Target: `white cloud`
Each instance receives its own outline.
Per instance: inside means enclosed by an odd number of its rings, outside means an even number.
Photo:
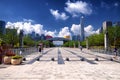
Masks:
[[[100,29],[98,29],[94,32],[96,32],[96,34],[100,34]]]
[[[92,25],[88,25],[88,26],[84,28],[85,34],[85,36],[89,36],[93,34],[99,34],[99,29],[95,31]]]
[[[72,24],[71,31],[76,35],[78,35],[80,32],[80,25]]]
[[[67,36],[71,36],[71,34],[69,28],[70,27],[63,27],[58,33],[58,35],[56,30],[54,31],[49,31],[42,29],[45,27],[43,25],[39,24],[32,24],[31,21],[28,20],[27,22],[25,21],[17,22],[11,23],[13,22],[7,22],[6,27],[7,28],[14,28],[18,29],[18,34],[20,30],[23,29],[25,34],[28,34],[33,32],[34,30],[34,32],[39,34],[39,35],[43,34],[48,35],[55,37],[57,36],[62,37]],[[96,34],[97,33],[98,34],[99,33],[99,29],[95,31],[92,25],[88,25],[88,26],[84,28],[85,32],[85,35],[88,36],[92,34]],[[80,30],[80,24],[78,25],[74,24],[71,26],[71,30],[75,35],[79,34]]]
[[[62,28],[58,35],[59,37],[70,36],[71,36],[71,35],[70,31],[68,27],[63,27],[65,28]]]
[[[89,4],[85,2],[79,1],[73,2],[67,1],[69,2],[66,2],[67,7],[65,7],[65,10],[71,14],[72,14],[73,17],[76,17],[80,15],[81,14],[88,15],[92,14],[92,10],[90,4]]]
[[[69,16],[67,16],[64,12],[60,13],[59,14],[58,10],[56,10],[50,9],[51,14],[56,18],[56,20],[60,19],[61,20],[65,20],[69,18]]]
[[[89,36],[93,34],[99,34],[99,29],[95,31],[92,25],[87,25],[89,26],[84,27],[85,36]],[[80,33],[80,24],[78,25],[74,24],[71,26],[71,30],[74,34],[75,35],[81,34]]]
[[[39,24],[35,24],[33,25],[30,21],[26,22],[27,21],[23,21],[21,22],[17,22],[11,23],[13,22],[7,22],[6,28],[14,28],[18,29],[18,34],[20,30],[23,29],[25,34],[32,33],[34,31],[36,33],[40,34],[44,33],[43,26],[44,25]]]
[[[55,35],[56,33],[56,29],[55,31],[45,31],[45,35],[55,36],[53,37],[57,36]]]
[[[40,35],[42,34],[49,35],[54,37],[56,32],[57,31],[48,31],[43,29],[44,26],[40,24],[32,24],[32,22],[33,20],[28,19],[30,20],[27,20],[27,19],[20,22],[16,22],[12,23],[13,22],[7,22],[6,27],[6,28],[10,28],[13,29],[14,28],[19,30],[17,32],[19,33],[22,28],[24,32],[24,34],[28,34],[34,32]]]

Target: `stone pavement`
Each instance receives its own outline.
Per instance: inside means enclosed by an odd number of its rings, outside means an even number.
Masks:
[[[118,62],[110,61],[109,59],[110,55],[101,54],[97,53],[97,54],[85,49],[83,49],[83,51],[78,50],[80,49],[74,48],[54,48],[50,49],[46,49],[42,57],[38,57],[40,58],[40,61],[35,61],[33,58],[34,62],[30,64],[18,65],[0,65],[1,66],[6,66],[4,67],[0,67],[0,80],[120,80],[120,63]],[[65,64],[58,64],[59,59],[63,59],[64,63]],[[96,61],[94,60],[96,56],[99,57],[99,61]],[[85,57],[85,61],[80,61],[81,58]],[[66,57],[68,57],[70,61],[66,61]],[[55,58],[55,61],[51,61],[51,58]],[[59,50],[61,54],[61,57],[57,56],[59,55]],[[32,55],[28,57],[32,58],[31,59],[32,61],[33,55]],[[34,54],[35,58],[36,57],[40,55],[35,56]],[[97,64],[95,64],[91,63],[93,62]]]

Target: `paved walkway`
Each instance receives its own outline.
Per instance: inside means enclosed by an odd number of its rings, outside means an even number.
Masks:
[[[17,66],[11,65],[0,65],[0,80],[120,80],[120,63],[118,62],[111,61],[108,59],[112,56],[104,54],[94,53],[88,50],[84,49],[81,52],[79,49],[75,48],[59,48],[59,50],[58,52],[58,48],[53,48],[49,49],[49,48],[45,50],[43,55],[41,56],[37,55],[29,55],[30,60],[25,63],[27,64],[22,65],[15,65]],[[59,58],[64,60],[64,64],[58,64]],[[94,60],[96,56],[99,58],[99,61],[96,61]],[[81,58],[85,57],[85,61],[80,61]],[[27,62],[32,61],[33,59],[33,63],[29,64],[28,65]],[[66,61],[66,57],[67,57],[71,60],[70,61]],[[39,58],[40,60],[41,61],[36,61],[35,58]],[[61,57],[58,57],[59,53],[60,50]],[[55,61],[52,61],[51,58],[55,58]],[[97,64],[90,63],[93,62]],[[34,56],[34,58],[32,57]]]

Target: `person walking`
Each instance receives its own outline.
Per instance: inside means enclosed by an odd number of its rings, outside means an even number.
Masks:
[[[0,46],[0,64],[2,64],[3,52],[2,46]]]
[[[82,46],[80,46],[80,50],[82,51]]]
[[[116,59],[118,55],[117,52],[117,48],[115,47],[114,49],[115,57]]]
[[[39,49],[40,54],[42,49],[41,45],[40,44]]]

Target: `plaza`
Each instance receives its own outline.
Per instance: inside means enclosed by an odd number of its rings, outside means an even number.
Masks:
[[[120,69],[119,56],[117,60],[115,60],[111,61],[110,59],[115,56],[112,55],[95,52],[89,51],[91,50],[84,49],[81,51],[80,49],[76,48],[70,48],[56,47],[54,48],[45,48],[43,52],[43,53],[36,52],[30,55],[26,56],[26,61],[25,61],[20,65],[6,65],[4,64],[0,65],[0,80],[120,80]],[[95,60],[95,58],[98,58],[98,61]],[[67,57],[69,60],[68,62],[66,59]],[[82,61],[81,59],[83,58],[84,60]],[[39,59],[39,60],[36,59],[40,58]],[[54,60],[51,59],[54,58]]]

